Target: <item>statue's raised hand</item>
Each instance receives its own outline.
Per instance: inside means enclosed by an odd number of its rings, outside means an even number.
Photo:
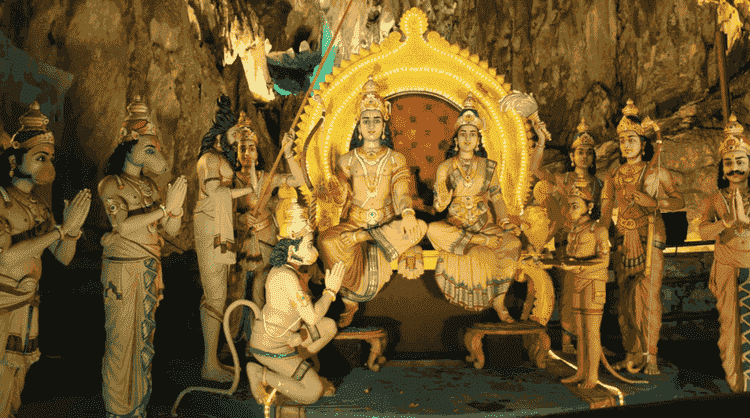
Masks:
[[[284,134],[281,147],[285,154],[286,155],[291,155],[292,145],[293,147],[294,141],[294,129],[290,129],[289,131]]]
[[[345,267],[343,262],[337,262],[331,270],[326,270],[325,281],[326,288],[336,293],[338,293],[342,283],[345,271]]]
[[[83,189],[76,195],[72,201],[64,200],[63,222],[61,226],[64,233],[70,235],[75,235],[83,225],[89,213],[91,201],[91,193],[89,189]]]
[[[510,111],[511,109],[516,111],[521,117],[528,118],[538,111],[538,104],[533,95],[514,90],[511,94],[504,97],[499,101],[500,110],[506,112]]]
[[[175,215],[182,213],[182,207],[186,196],[187,186],[187,181],[184,175],[176,179],[174,183],[168,185],[165,203],[165,207],[168,213]]]

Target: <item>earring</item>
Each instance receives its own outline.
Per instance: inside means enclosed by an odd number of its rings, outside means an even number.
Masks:
[[[573,161],[571,161],[571,166],[574,167],[575,167],[575,162]]]
[[[360,130],[358,133],[358,140],[361,141],[362,141],[362,135]]]
[[[589,208],[588,211],[588,215],[591,215],[592,211],[592,208]]]
[[[381,135],[381,139],[384,140],[385,140],[385,132],[383,131]]]
[[[475,148],[475,152],[478,152],[479,150],[479,144],[477,144]]]
[[[15,163],[11,163],[10,166],[9,176],[12,178],[14,175],[14,171],[16,167],[16,165]]]
[[[458,150],[458,146],[456,142],[454,145],[454,149],[457,153]]]

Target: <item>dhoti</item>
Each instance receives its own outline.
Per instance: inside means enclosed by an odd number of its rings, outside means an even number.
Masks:
[[[154,352],[155,311],[160,299],[163,288],[159,245],[142,246],[112,234],[110,245],[105,245],[102,267],[102,283],[104,287],[106,341],[102,367],[104,403],[109,417],[138,417],[143,415],[151,394],[151,369]]]

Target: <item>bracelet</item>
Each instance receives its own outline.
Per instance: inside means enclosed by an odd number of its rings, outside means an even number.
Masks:
[[[331,290],[327,288],[323,291],[324,294],[327,293],[332,297],[332,302],[335,302],[336,298],[336,293]]]
[[[508,219],[510,218],[503,218],[500,222],[500,226],[504,228],[507,225],[511,223],[512,222]]]
[[[724,219],[720,220],[722,221],[722,225],[723,224],[725,229],[729,228],[730,226],[731,225],[727,225],[726,221]]]
[[[167,216],[170,218],[178,218],[183,216],[184,212],[185,211],[181,209],[180,213],[178,214],[172,214],[171,212],[167,212]]]
[[[411,214],[415,216],[415,212],[413,208],[406,208],[402,210],[401,214],[402,218],[407,211],[411,213]]]
[[[75,235],[65,234],[65,235],[63,239],[66,240],[71,240],[75,241],[79,240],[82,236],[82,230],[79,229],[78,233],[74,236]]]
[[[55,225],[55,227],[54,227],[58,232],[60,236],[58,239],[59,240],[63,240],[65,235],[63,231],[62,230],[61,225]]]
[[[168,217],[168,212],[164,204],[161,204],[160,207],[163,212],[163,214],[162,218],[167,217]]]

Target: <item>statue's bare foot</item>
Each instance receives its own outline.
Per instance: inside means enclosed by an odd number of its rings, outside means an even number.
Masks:
[[[339,328],[345,328],[351,324],[353,320],[354,315],[358,310],[358,303],[354,302],[345,302],[345,309],[342,313],[339,320],[338,320],[337,324]]]
[[[503,307],[499,309],[497,308],[499,307],[494,307],[499,317],[501,322],[508,323],[514,323],[515,321],[510,315],[507,309],[508,308]]]
[[[247,363],[247,373],[250,385],[251,392],[254,398],[258,404],[262,404],[266,399],[268,395],[266,392],[266,388],[264,384],[263,386],[262,379],[263,368],[260,364],[252,363]]]
[[[323,386],[323,396],[326,397],[330,397],[335,396],[336,388],[329,380],[324,377],[321,376],[320,378]]]
[[[570,343],[566,344],[563,344],[562,349],[563,353],[570,354],[576,354],[576,350],[574,346]]]
[[[577,373],[572,376],[565,378],[561,379],[561,382],[565,384],[576,383],[584,381],[584,378],[583,373]]]
[[[655,360],[653,362],[649,361],[646,366],[643,372],[648,375],[656,375],[661,373]]]
[[[586,379],[579,383],[578,386],[579,388],[584,389],[591,389],[595,388],[598,384],[598,380],[592,380]]]
[[[612,365],[613,369],[617,371],[621,370],[626,369],[633,366],[632,360],[628,358],[625,359]]]
[[[206,367],[208,366],[204,365],[201,370],[201,375],[202,379],[207,380],[223,383],[231,382],[233,379],[233,373],[226,370],[217,364],[217,365]]]

